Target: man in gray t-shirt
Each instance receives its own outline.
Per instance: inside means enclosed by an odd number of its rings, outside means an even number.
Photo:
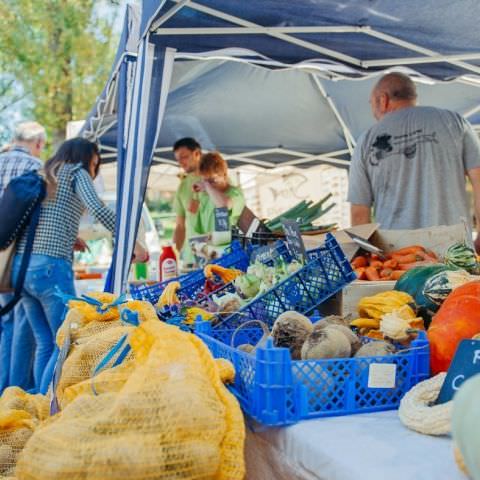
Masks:
[[[416,106],[416,93],[415,84],[408,76],[398,73],[392,73],[382,77],[373,89],[370,100],[374,116],[379,122],[360,137],[351,162],[348,199],[351,204],[352,226],[371,222],[371,209],[373,205],[375,220],[385,229],[413,229],[439,225],[450,225],[460,223],[462,217],[469,219],[469,207],[466,191],[466,173],[471,180],[473,186],[477,219],[480,212],[480,141],[469,123],[460,114],[436,108]],[[475,243],[479,251],[480,239]]]

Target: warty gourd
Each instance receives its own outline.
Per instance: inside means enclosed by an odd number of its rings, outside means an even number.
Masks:
[[[436,405],[431,404],[437,399],[446,376],[445,371],[430,379],[421,382],[413,387],[403,398],[400,403],[399,412],[399,417],[403,424],[410,429],[423,434],[432,435],[446,435],[450,433],[451,425],[452,401]]]

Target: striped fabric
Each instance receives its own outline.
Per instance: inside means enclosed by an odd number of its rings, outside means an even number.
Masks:
[[[38,159],[32,156],[27,149],[19,146],[14,146],[12,149],[4,153],[0,154],[0,197],[2,196],[5,189],[12,179],[30,171],[39,170],[42,166],[42,162]]]
[[[114,234],[115,228],[115,214],[100,200],[94,187],[92,179],[86,170],[79,165],[65,164],[58,173],[58,184],[55,198],[47,198],[42,206],[39,223],[37,229],[33,249],[33,254],[41,254],[72,261],[74,244],[77,238],[81,216],[85,208],[101,223]],[[19,243],[17,251],[21,253],[25,250],[26,236],[25,233]]]

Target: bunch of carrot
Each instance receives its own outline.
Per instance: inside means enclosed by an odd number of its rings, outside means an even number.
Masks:
[[[415,245],[396,250],[385,255],[367,254],[356,256],[351,263],[359,280],[381,281],[384,280],[398,280],[406,271],[416,267],[434,263],[438,263],[438,259],[434,252],[428,250],[421,246]]]

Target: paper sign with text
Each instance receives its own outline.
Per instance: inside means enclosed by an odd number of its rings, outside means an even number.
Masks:
[[[259,247],[255,249],[252,253],[251,258],[251,263],[257,262],[266,263],[271,260],[275,260],[279,255],[277,250],[275,246],[262,246],[264,247]]]
[[[396,369],[397,365],[390,363],[373,363],[369,365],[368,388],[381,388],[390,389],[395,388],[396,382]]]
[[[228,208],[224,207],[220,208],[215,208],[215,231],[218,232],[225,232],[230,230],[229,213]]]
[[[438,404],[445,403],[451,400],[464,381],[476,374],[480,373],[480,340],[462,340],[458,346],[454,357],[451,363],[441,390],[436,402]]]

